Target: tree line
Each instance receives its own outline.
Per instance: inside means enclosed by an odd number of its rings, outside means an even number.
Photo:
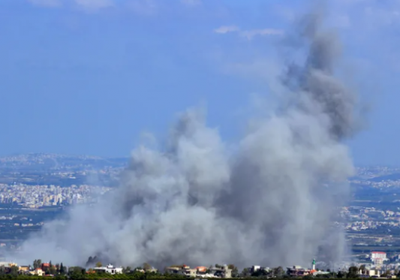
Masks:
[[[103,272],[99,272],[92,269],[85,269],[84,267],[76,266],[67,267],[62,264],[52,264],[51,260],[44,267],[41,260],[38,259],[33,261],[33,269],[43,268],[45,274],[56,279],[68,279],[72,280],[79,279],[162,279],[187,279],[188,277],[184,275],[154,272],[151,265],[147,263],[132,270],[129,266],[123,268],[122,274],[111,275]],[[231,264],[227,267],[232,270],[232,276],[238,279],[268,278],[283,279],[291,278],[282,267],[276,267],[269,271],[262,270],[258,270],[252,273],[246,268],[240,273],[235,265]],[[352,279],[359,278],[359,271],[366,275],[366,267],[363,265],[359,267],[353,266],[346,271],[332,272],[328,270],[329,273],[315,276],[311,275],[305,276],[300,278],[306,279],[319,278],[341,278]],[[10,268],[0,267],[0,279],[43,279],[43,276],[27,275],[20,271],[16,265]],[[102,263],[97,258],[89,258],[88,263],[97,267],[101,267]],[[392,274],[388,271],[381,276],[388,277]],[[395,270],[394,275],[400,277],[400,271]],[[215,267],[222,268],[223,266],[216,264]],[[175,267],[182,267],[182,265],[175,265]]]

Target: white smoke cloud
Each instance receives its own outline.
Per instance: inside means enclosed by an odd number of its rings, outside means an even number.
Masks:
[[[228,26],[221,26],[213,31],[216,33],[221,34],[225,34],[233,32],[238,32],[240,36],[246,38],[246,39],[251,40],[256,36],[266,36],[283,35],[283,31],[278,29],[267,28],[263,29],[243,30],[242,31],[239,27],[232,25]]]
[[[354,93],[348,90],[334,75],[334,63],[338,57],[337,39],[333,34],[322,29],[319,15],[309,15],[302,20],[297,35],[307,54],[304,65],[291,65],[282,80],[290,96],[272,116],[253,120],[246,133],[233,150],[227,148],[216,129],[207,127],[203,111],[189,110],[182,114],[172,129],[167,147],[159,150],[142,145],[133,150],[129,166],[121,176],[121,185],[100,203],[91,207],[81,206],[70,211],[67,218],[47,223],[41,232],[23,243],[18,259],[28,262],[37,258],[70,264],[85,264],[88,257],[96,255],[101,259],[123,265],[137,265],[148,262],[161,268],[172,263],[183,263],[193,265],[208,265],[216,263],[232,263],[241,266],[257,263],[271,266],[301,264],[306,264],[318,254],[324,256],[327,261],[336,261],[341,257],[345,246],[342,231],[331,228],[336,208],[348,189],[345,180],[353,171],[353,166],[346,147],[341,141],[352,135],[356,128],[356,101]]]
[[[233,26],[222,26],[214,30],[215,33],[224,34],[231,32],[236,32],[240,30],[240,28],[236,26],[232,25]]]

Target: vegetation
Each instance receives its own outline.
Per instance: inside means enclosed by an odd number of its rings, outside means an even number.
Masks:
[[[151,268],[153,267],[149,264],[148,263],[144,263],[143,265],[143,269],[146,271],[153,269]]]
[[[41,261],[40,259],[36,259],[38,260],[34,260],[33,264],[33,268],[35,269],[41,267],[42,262]]]
[[[87,275],[76,278],[71,277],[70,279],[78,279],[97,280],[119,279],[124,280],[133,279],[137,280],[146,279],[169,279],[173,280],[182,279],[188,279],[187,277],[181,276],[173,276],[151,275],[142,274],[138,275],[128,275],[124,274],[116,275]],[[31,280],[42,280],[45,278],[39,276],[17,275],[0,275],[0,279],[8,279]],[[63,280],[67,280],[68,278],[67,276],[62,276],[58,275],[51,279]],[[306,276],[301,279],[314,279],[312,278],[320,279],[319,277]],[[253,280],[256,278],[252,277],[251,278],[237,278],[236,279],[248,280],[252,279]],[[274,278],[275,280],[284,279],[288,279],[288,276],[285,276],[281,278]],[[328,275],[320,278],[337,278]],[[358,279],[356,278],[351,278],[343,277],[349,279]]]
[[[71,280],[86,279],[90,280],[127,279],[137,280],[152,279],[170,279],[172,280],[187,279],[188,276],[172,274],[163,274],[154,272],[150,272],[152,267],[146,263],[143,264],[143,269],[149,270],[144,273],[127,267],[123,268],[123,273],[113,275],[102,272],[98,272],[92,269],[85,270],[85,268],[77,266],[65,268],[62,263],[53,265],[51,262],[43,264],[41,260],[35,260],[33,266],[38,268],[43,265],[47,277],[51,275],[53,279],[66,279]],[[251,273],[248,269],[244,269],[240,275],[239,273],[232,275],[237,279],[242,279],[271,278],[278,279],[297,278],[288,276],[282,267],[277,267],[267,271],[261,270]],[[309,279],[318,279],[327,278],[336,279],[340,278],[347,279],[358,279],[360,278],[359,274],[360,270],[363,274],[367,273],[366,267],[363,265],[359,267],[355,266],[350,267],[347,271],[331,272],[328,270],[326,274],[322,274],[314,276],[310,275],[298,278]],[[43,276],[27,275],[23,275],[18,271],[18,267],[5,268],[4,266],[0,266],[0,279],[27,279],[32,280],[39,279],[43,279]],[[237,272],[237,267],[231,263],[228,267]],[[389,270],[381,277],[387,277],[391,276]],[[400,272],[396,270],[394,275],[400,276]],[[221,267],[220,265],[216,265],[216,267]]]

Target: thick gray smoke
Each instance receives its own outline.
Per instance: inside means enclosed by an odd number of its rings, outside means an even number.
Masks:
[[[173,264],[208,265],[218,263],[233,263],[239,266],[258,264],[271,266],[301,264],[307,264],[318,254],[322,255],[329,261],[334,261],[341,257],[344,247],[343,232],[332,227],[339,199],[347,190],[346,180],[353,172],[352,162],[342,141],[355,131],[356,98],[354,94],[334,76],[334,67],[340,53],[337,38],[322,29],[319,15],[309,15],[303,20],[297,36],[306,55],[303,66],[291,64],[283,81],[290,100],[274,115],[254,121],[241,141],[231,150],[222,142],[217,130],[206,126],[204,113],[194,110],[190,110],[182,114],[171,132],[167,148],[162,151],[141,146],[133,151],[129,166],[122,176],[121,186],[114,191],[101,203],[92,207],[77,207],[70,212],[68,219],[48,223],[40,233],[23,244],[21,256],[30,261],[37,258],[70,264],[84,264],[89,256],[95,255],[120,265],[139,265],[146,261],[158,267]]]

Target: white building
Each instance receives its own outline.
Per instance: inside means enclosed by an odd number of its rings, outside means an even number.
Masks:
[[[122,274],[123,270],[122,267],[114,267],[113,265],[109,264],[108,266],[104,267],[97,267],[93,269],[97,272],[100,272],[112,274]]]
[[[375,252],[371,252],[371,261],[375,263],[376,264],[381,264],[385,261],[387,260],[387,254],[385,252],[373,251]]]

